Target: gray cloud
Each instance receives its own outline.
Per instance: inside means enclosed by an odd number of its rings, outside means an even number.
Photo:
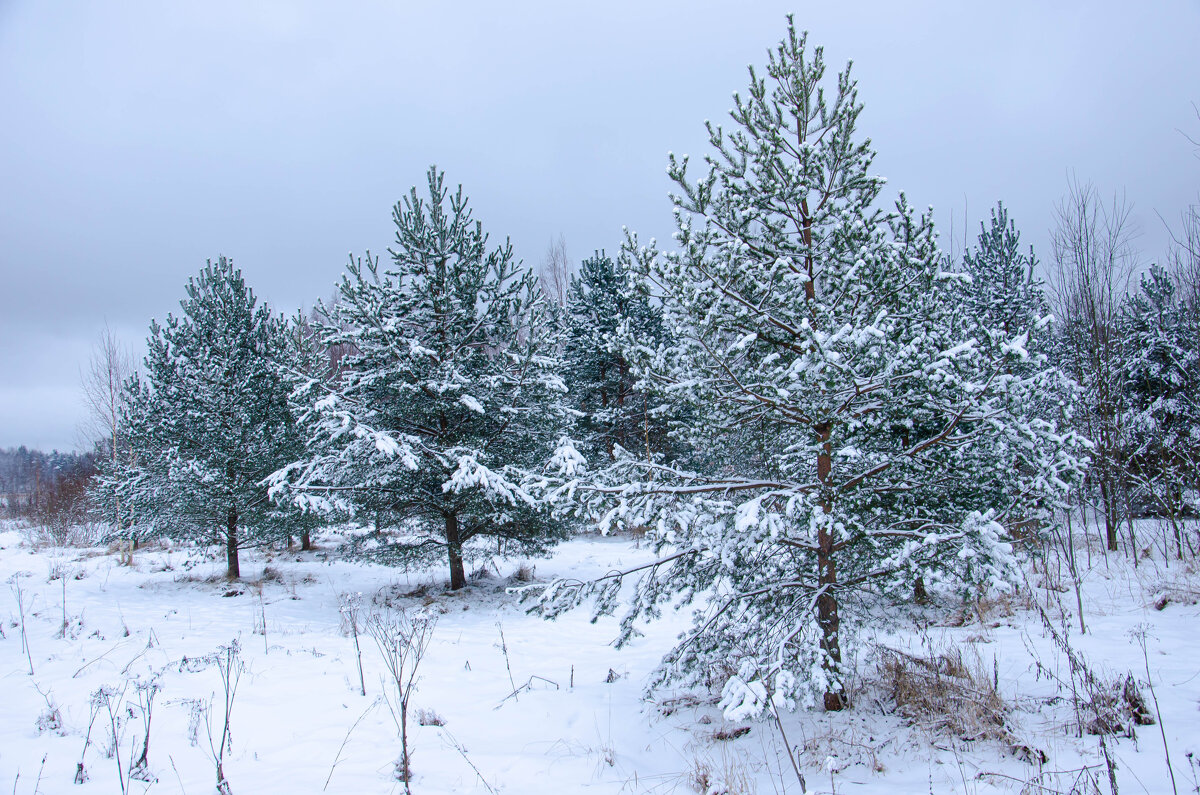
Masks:
[[[390,206],[435,162],[464,185],[485,228],[498,238],[510,235],[520,255],[536,263],[551,238],[563,233],[573,258],[620,245],[622,225],[662,239],[671,233],[664,153],[706,152],[703,119],[720,121],[747,73],[783,31],[787,3],[759,2],[746,9],[715,2],[508,3],[154,3],[60,5],[17,0],[0,6],[0,184],[0,422],[0,444],[71,448],[79,419],[78,372],[106,318],[130,344],[140,346],[148,321],[175,309],[188,276],[217,254],[233,256],[261,297],[287,310],[329,294],[349,251],[384,250],[390,241]],[[1200,7],[1178,0],[1134,7],[1117,3],[858,3],[793,6],[834,69],[853,57],[865,108],[860,126],[879,151],[877,170],[919,206],[934,204],[948,245],[953,215],[956,240],[1001,198],[1044,260],[1052,210],[1070,171],[1108,191],[1123,187],[1136,206],[1146,256],[1159,257],[1168,241],[1156,211],[1171,219],[1196,198],[1200,163],[1180,129],[1200,138],[1195,110],[1200,63],[1193,44]]]

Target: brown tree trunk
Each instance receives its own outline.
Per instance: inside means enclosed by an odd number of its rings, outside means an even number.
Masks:
[[[924,605],[928,603],[928,594],[923,577],[919,576],[915,579],[913,594],[914,602],[919,605]]]
[[[1115,552],[1119,550],[1118,541],[1118,526],[1116,502],[1113,485],[1102,471],[1100,479],[1101,500],[1104,507],[1105,517],[1106,545],[1108,551]]]
[[[824,695],[824,708],[828,711],[840,711],[846,706],[844,690],[841,685],[840,623],[836,593],[837,583],[836,561],[834,555],[834,539],[827,526],[822,524],[818,532],[818,546],[817,559],[821,592],[817,599],[817,622],[821,633],[820,646],[823,653],[822,663],[831,683]],[[823,490],[822,509],[826,515],[832,512],[830,485],[832,445],[830,439],[831,426],[828,421],[814,427],[823,445],[818,453],[817,474]]]
[[[240,578],[240,569],[238,553],[239,547],[237,528],[238,513],[236,508],[231,507],[228,512],[226,533],[227,577],[232,580]]]
[[[449,564],[451,577],[450,584],[451,590],[458,590],[466,586],[466,579],[463,560],[458,520],[456,514],[446,514],[446,536]]]
[[[301,539],[301,551],[310,551],[312,547],[310,532],[308,528],[302,530]]]

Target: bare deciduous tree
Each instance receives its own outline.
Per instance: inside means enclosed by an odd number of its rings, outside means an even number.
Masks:
[[[544,255],[542,263],[538,270],[539,281],[546,296],[558,307],[564,307],[566,303],[566,296],[570,281],[570,261],[568,257],[564,235],[560,234],[557,239],[550,242]]]
[[[88,369],[81,372],[81,383],[88,418],[82,431],[91,443],[102,450],[115,470],[120,456],[129,454],[123,441],[122,412],[125,398],[124,384],[134,371],[133,358],[128,348],[121,343],[107,323],[94,345]],[[119,499],[114,499],[111,520],[117,533],[126,517],[122,515],[122,507]],[[132,559],[132,541],[128,556]]]
[[[1168,258],[1170,268],[1175,277],[1180,297],[1191,312],[1200,311],[1200,204],[1190,206],[1182,215],[1179,232],[1171,231],[1172,248]]]
[[[1095,444],[1089,481],[1099,492],[1099,507],[1104,519],[1106,547],[1111,551],[1118,550],[1118,529],[1127,498],[1123,485],[1120,371],[1123,353],[1117,322],[1122,302],[1134,273],[1138,270],[1138,256],[1133,244],[1135,232],[1130,219],[1132,207],[1121,193],[1106,204],[1093,184],[1070,180],[1067,194],[1056,207],[1052,241],[1056,270],[1051,281],[1067,367],[1084,389],[1086,404],[1080,414],[1084,432]]]

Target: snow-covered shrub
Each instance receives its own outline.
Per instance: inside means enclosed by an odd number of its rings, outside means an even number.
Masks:
[[[433,709],[422,708],[417,710],[416,716],[419,725],[426,726],[445,726],[445,719]]]

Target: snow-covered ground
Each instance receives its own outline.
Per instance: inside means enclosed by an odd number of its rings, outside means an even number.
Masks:
[[[364,609],[427,611],[438,619],[411,703],[412,790],[417,793],[802,792],[775,720],[728,723],[708,694],[665,693],[644,702],[643,682],[687,622],[687,613],[668,615],[628,648],[614,650],[615,619],[592,622],[584,609],[550,622],[528,615],[512,593],[518,561],[497,561],[457,595],[443,591],[441,570],[415,573],[336,560],[334,536],[323,536],[316,551],[244,556],[242,582],[221,579],[224,564],[189,550],[141,550],[132,569],[101,549],[32,548],[20,528],[0,524],[0,687],[0,789],[21,794],[122,791],[112,740],[114,721],[95,694],[106,692],[117,721],[120,767],[142,751],[144,685],[158,683],[150,727],[148,780],[123,781],[129,792],[212,793],[217,779],[201,705],[209,704],[214,735],[220,735],[224,695],[213,653],[237,640],[244,670],[233,701],[224,769],[232,792],[403,792],[394,770],[400,747],[381,656],[370,637],[360,638],[367,695],[360,694],[355,645],[340,611],[347,595],[360,594]],[[1177,792],[1197,791],[1191,751],[1200,749],[1200,576],[1151,556],[1134,569],[1124,558],[1093,553],[1082,594],[1089,634],[1079,635],[1072,590],[1052,591],[1039,570],[1018,595],[965,608],[913,609],[898,623],[866,631],[853,692],[855,708],[841,714],[785,712],[781,726],[798,755],[809,793],[1016,792],[1041,772],[1044,792],[1063,792],[1093,776],[1107,793],[1108,777],[1097,736],[1078,733],[1071,702],[1069,662],[1047,630],[1037,606],[1102,681],[1132,672],[1159,724],[1138,726],[1136,739],[1110,736],[1106,742],[1121,792],[1172,792],[1165,752],[1169,750]],[[873,643],[918,654],[953,652],[1012,707],[1004,732],[1021,742],[963,738],[905,720],[880,675]],[[536,579],[592,576],[650,558],[629,539],[591,537],[564,543],[551,559],[531,561]],[[439,716],[444,725],[419,725],[418,711]],[[88,780],[73,784],[82,757]]]

